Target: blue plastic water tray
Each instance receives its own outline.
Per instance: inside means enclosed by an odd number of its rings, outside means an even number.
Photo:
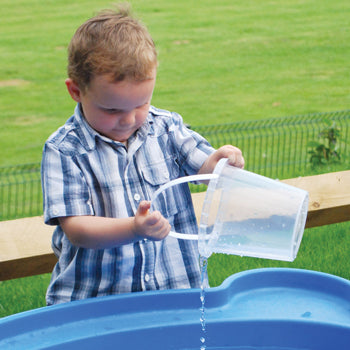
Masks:
[[[252,270],[232,275],[221,286],[206,290],[206,349],[256,349],[345,350],[350,350],[350,281],[331,275],[310,271],[294,269],[278,269],[273,268]],[[91,299],[38,309],[0,319],[0,349],[66,349],[163,349],[199,349],[202,332],[200,321],[200,294],[198,289],[135,293]]]

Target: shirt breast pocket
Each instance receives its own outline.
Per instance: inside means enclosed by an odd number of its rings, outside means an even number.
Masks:
[[[170,181],[179,177],[180,171],[179,167],[174,158],[168,157],[168,158],[157,161],[147,165],[142,170],[143,177],[148,188],[150,199],[154,193],[160,186],[164,185]],[[152,203],[152,208],[155,210],[159,210],[163,216],[169,219],[180,211],[178,200],[181,191],[178,184],[167,189],[158,195]]]

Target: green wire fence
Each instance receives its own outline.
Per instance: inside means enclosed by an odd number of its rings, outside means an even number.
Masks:
[[[42,214],[42,199],[40,175],[40,163],[35,163],[33,164],[25,164],[6,167],[0,167],[0,221],[24,217],[40,215]]]
[[[224,144],[232,144],[242,149],[246,162],[246,169],[269,177],[282,179],[324,172],[334,169],[334,171],[348,169],[349,162],[350,110],[328,113],[323,113],[253,121],[249,121],[192,128],[210,141],[215,148],[219,147]],[[319,146],[321,151],[328,148],[331,140],[341,159],[333,158],[326,162],[320,162],[320,167],[310,161],[311,155],[317,152],[315,144]],[[332,134],[328,139],[322,135],[327,132],[331,133],[333,129],[339,130],[340,137],[332,137]],[[313,142],[313,147],[308,145]],[[328,165],[324,168],[321,165]]]
[[[349,153],[350,121],[350,110],[327,113],[317,113],[313,114],[255,121],[247,121],[224,124],[201,126],[191,128],[200,133],[216,148],[226,144],[232,144],[242,149],[246,163],[246,169],[265,176],[282,179],[350,169]],[[40,179],[40,163],[4,167],[0,167],[0,221],[24,217],[42,215],[42,199]],[[191,186],[192,191],[205,190],[200,186]]]

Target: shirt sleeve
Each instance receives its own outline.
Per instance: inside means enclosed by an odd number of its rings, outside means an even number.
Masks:
[[[172,113],[172,124],[169,130],[173,131],[173,142],[175,142],[179,151],[181,162],[182,171],[187,175],[197,174],[199,170],[209,155],[213,153],[215,150],[209,143],[205,138],[196,132],[188,128],[184,125],[182,117],[176,113]]]
[[[58,225],[58,217],[76,216],[83,215],[94,215],[93,209],[91,203],[91,197],[90,192],[83,175],[79,167],[72,156],[63,154],[52,144],[46,143],[44,147],[41,169],[41,173],[43,197],[44,221],[50,225]]]

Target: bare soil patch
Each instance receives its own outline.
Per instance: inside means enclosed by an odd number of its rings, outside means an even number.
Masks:
[[[3,87],[15,87],[27,85],[29,84],[29,81],[28,81],[21,79],[12,79],[8,80],[0,80],[0,88]]]

